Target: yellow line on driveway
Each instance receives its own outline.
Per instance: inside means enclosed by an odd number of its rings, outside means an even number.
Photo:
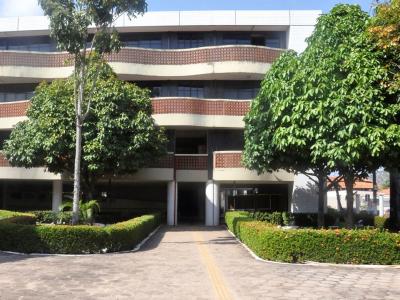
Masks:
[[[205,242],[204,238],[202,234],[198,232],[193,232],[193,237],[197,245],[203,262],[208,272],[210,279],[212,283],[218,299],[223,300],[228,300],[233,299],[224,281],[221,273],[216,265],[214,260],[210,254],[207,245],[203,242]]]

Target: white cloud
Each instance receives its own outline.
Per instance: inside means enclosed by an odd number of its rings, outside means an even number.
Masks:
[[[43,15],[42,9],[40,7],[37,0],[0,0],[0,16],[6,17],[23,16],[32,16]]]

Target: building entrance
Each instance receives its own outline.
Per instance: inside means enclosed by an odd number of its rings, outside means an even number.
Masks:
[[[205,183],[178,183],[178,224],[204,224],[205,220]]]

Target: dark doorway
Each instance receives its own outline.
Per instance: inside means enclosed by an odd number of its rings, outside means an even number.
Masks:
[[[205,183],[178,183],[178,224],[204,224],[205,220]]]

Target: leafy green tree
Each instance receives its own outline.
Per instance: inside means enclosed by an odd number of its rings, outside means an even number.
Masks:
[[[88,77],[88,65],[91,56],[95,52],[101,55],[119,50],[121,46],[117,32],[113,26],[114,22],[124,13],[130,17],[134,17],[138,14],[144,13],[147,7],[145,0],[102,0],[98,1],[84,0],[38,0],[38,1],[44,12],[50,18],[50,32],[60,50],[66,51],[72,55],[74,70],[74,94],[75,128],[76,132],[75,145],[74,180],[73,207],[73,224],[77,224],[79,217],[79,206],[81,161],[82,138],[82,127],[88,115],[91,105],[91,96],[96,87],[95,80],[92,84],[92,92],[85,93]],[[92,33],[88,30],[93,26]],[[90,50],[86,49],[90,44]]]
[[[353,186],[356,179],[367,176],[367,172],[375,169],[379,164],[379,158],[387,149],[387,136],[395,108],[385,103],[380,83],[385,80],[386,72],[381,66],[379,60],[380,52],[374,51],[373,47],[364,34],[369,17],[356,5],[336,5],[329,14],[320,17],[313,34],[308,40],[308,48],[297,58],[279,60],[276,70],[280,78],[277,82],[273,77],[272,70],[267,74],[262,86],[260,95],[252,106],[250,114],[246,119],[246,127],[245,162],[247,166],[257,169],[279,168],[280,163],[284,168],[302,172],[311,169],[318,179],[320,201],[326,176],[333,170],[338,170],[346,183],[347,197],[347,215],[346,222],[348,227],[353,227]]]
[[[376,8],[375,14],[371,20],[368,30],[368,35],[375,44],[378,50],[385,54],[381,58],[382,65],[387,71],[389,76],[385,83],[386,97],[386,101],[394,106],[400,103],[400,0],[392,0],[390,1],[378,1]],[[400,228],[400,173],[399,169],[400,159],[400,151],[397,138],[398,130],[398,126],[393,126],[392,135],[388,136],[387,144],[392,145],[392,149],[384,160],[384,164],[390,172],[390,186],[391,190],[390,201],[390,222],[393,227]],[[400,124],[400,115],[397,116],[393,123],[396,125]]]
[[[132,173],[166,153],[166,138],[162,129],[156,127],[152,114],[152,107],[148,89],[142,89],[133,84],[119,80],[106,63],[96,63],[88,70],[89,76],[85,93],[92,93],[91,100],[91,109],[82,128],[82,137],[83,143],[81,172],[84,195],[87,200],[91,201],[96,181],[101,178],[110,178],[114,176]],[[74,167],[75,139],[74,120],[74,80],[72,77],[65,80],[56,80],[49,84],[44,82],[38,86],[27,113],[28,120],[18,123],[5,144],[4,151],[7,158],[13,166],[26,167],[36,167],[45,166],[49,171],[57,173],[72,174]],[[93,92],[91,86],[94,80],[91,74],[96,74],[96,88]]]
[[[328,176],[334,169],[328,167],[324,160],[313,159],[310,149],[315,144],[317,139],[322,137],[317,134],[318,124],[311,124],[306,120],[311,118],[312,113],[309,101],[301,97],[308,79],[299,70],[301,61],[295,52],[289,51],[280,56],[266,75],[262,83],[259,95],[252,103],[250,112],[245,119],[245,136],[244,163],[248,168],[257,170],[259,173],[276,171],[282,169],[291,172],[304,174],[318,186],[318,227],[324,227],[324,198],[327,188],[326,183]]]

